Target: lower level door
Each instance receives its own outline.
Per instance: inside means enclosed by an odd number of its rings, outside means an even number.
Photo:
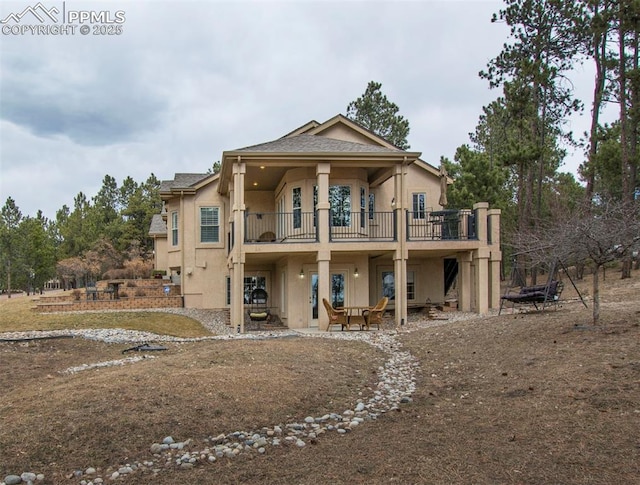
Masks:
[[[331,293],[330,302],[333,307],[342,307],[345,305],[346,283],[346,271],[330,272],[330,283]],[[309,301],[310,304],[309,327],[314,328],[318,328],[319,311],[324,311],[324,307],[320,310],[318,290],[318,273],[311,271],[309,280],[310,284],[309,292],[310,296]]]

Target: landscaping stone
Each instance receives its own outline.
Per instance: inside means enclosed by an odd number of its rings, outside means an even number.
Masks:
[[[134,474],[140,468],[149,469],[156,473],[161,473],[163,467],[192,468],[198,462],[213,463],[224,457],[232,458],[242,453],[266,453],[269,446],[281,446],[284,442],[301,448],[306,446],[308,440],[314,441],[323,434],[330,432],[345,434],[368,421],[377,419],[386,412],[397,409],[400,404],[410,403],[416,388],[416,374],[419,364],[410,353],[402,350],[402,345],[396,340],[397,331],[321,333],[302,336],[294,331],[268,332],[259,332],[248,334],[233,334],[226,325],[216,326],[221,322],[211,321],[205,326],[219,335],[197,339],[185,339],[117,329],[56,331],[48,332],[38,332],[39,336],[69,335],[115,343],[136,343],[148,341],[177,342],[189,342],[197,340],[240,339],[258,339],[297,336],[301,338],[325,338],[358,341],[363,341],[386,353],[388,359],[377,371],[379,380],[368,400],[360,391],[353,407],[340,413],[329,413],[319,417],[307,416],[300,422],[285,423],[250,431],[237,430],[229,434],[222,433],[206,440],[205,449],[184,451],[192,446],[191,440],[176,442],[172,436],[166,436],[161,443],[154,443],[148,448],[153,456],[163,456],[157,464],[153,461],[110,468],[118,470],[106,475],[111,480]],[[172,313],[187,315],[202,321],[207,311],[194,311],[190,309],[172,309]],[[23,483],[22,477],[8,475],[3,482],[7,485]],[[29,338],[30,332],[16,334],[0,334],[4,336]],[[104,482],[101,476],[84,483],[99,484]],[[87,468],[83,474],[90,475],[98,474],[94,468]],[[442,322],[431,322],[430,326],[442,325]],[[37,480],[44,480],[44,476],[38,476]]]

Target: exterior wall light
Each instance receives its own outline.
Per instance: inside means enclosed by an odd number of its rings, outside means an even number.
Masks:
[[[299,275],[299,278],[302,279],[305,277],[304,272],[305,271],[301,268]]]
[[[357,267],[356,266],[354,273],[354,277],[357,278],[359,277],[359,272]]]

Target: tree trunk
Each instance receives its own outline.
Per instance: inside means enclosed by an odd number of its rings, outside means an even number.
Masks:
[[[600,313],[600,306],[599,283],[599,275],[600,267],[596,266],[593,276],[593,324],[596,325],[599,323]]]
[[[12,291],[11,290],[11,259],[9,259],[7,263],[7,284],[8,298],[11,298]]]
[[[622,200],[633,200],[635,184],[631,179],[631,161],[629,157],[628,144],[628,113],[627,106],[626,45],[626,18],[624,10],[625,6],[625,2],[620,2],[619,13],[619,24],[618,28],[619,40],[619,80],[620,127],[621,163],[622,195]],[[631,264],[630,257],[623,260],[621,279],[631,278]]]
[[[591,115],[591,123],[589,139],[589,150],[587,163],[585,169],[587,181],[585,192],[585,197],[588,203],[592,200],[594,191],[596,170],[595,166],[595,158],[598,146],[598,137],[599,117],[601,109],[606,78],[606,53],[607,31],[606,28],[603,33],[595,31],[593,41],[593,58],[595,62],[596,73]],[[596,3],[594,10],[594,16],[598,14],[598,4]]]

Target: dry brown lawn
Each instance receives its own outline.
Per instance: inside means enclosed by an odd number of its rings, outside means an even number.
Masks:
[[[617,272],[610,271],[604,284],[602,322],[594,328],[590,311],[573,302],[554,310],[422,326],[409,325],[398,339],[420,360],[421,369],[414,401],[345,435],[328,433],[302,449],[294,446],[270,447],[265,455],[247,454],[186,470],[168,469],[157,475],[138,472],[122,482],[139,484],[230,483],[316,484],[323,483],[484,484],[640,484],[640,274],[636,270],[633,280],[621,281]],[[193,438],[196,449],[202,449],[202,440],[208,436],[295,421],[352,407],[359,396],[369,397],[384,355],[363,343],[301,338],[253,341],[225,340],[168,345],[170,350],[138,363],[65,375],[59,372],[71,366],[120,358],[125,346],[72,339],[0,344],[0,479],[8,473],[43,472],[47,483],[78,483],[64,477],[74,470],[95,466],[106,479],[109,467],[152,459],[148,447],[169,434],[178,440]]]
[[[138,330],[186,338],[192,338],[202,337],[210,334],[201,324],[184,316],[165,313],[139,311],[133,312],[98,312],[66,313],[62,312],[50,313],[41,313],[33,310],[37,297],[32,296],[14,295],[10,300],[3,294],[0,298],[0,332],[36,331],[45,330],[73,329],[120,328],[130,330]]]

